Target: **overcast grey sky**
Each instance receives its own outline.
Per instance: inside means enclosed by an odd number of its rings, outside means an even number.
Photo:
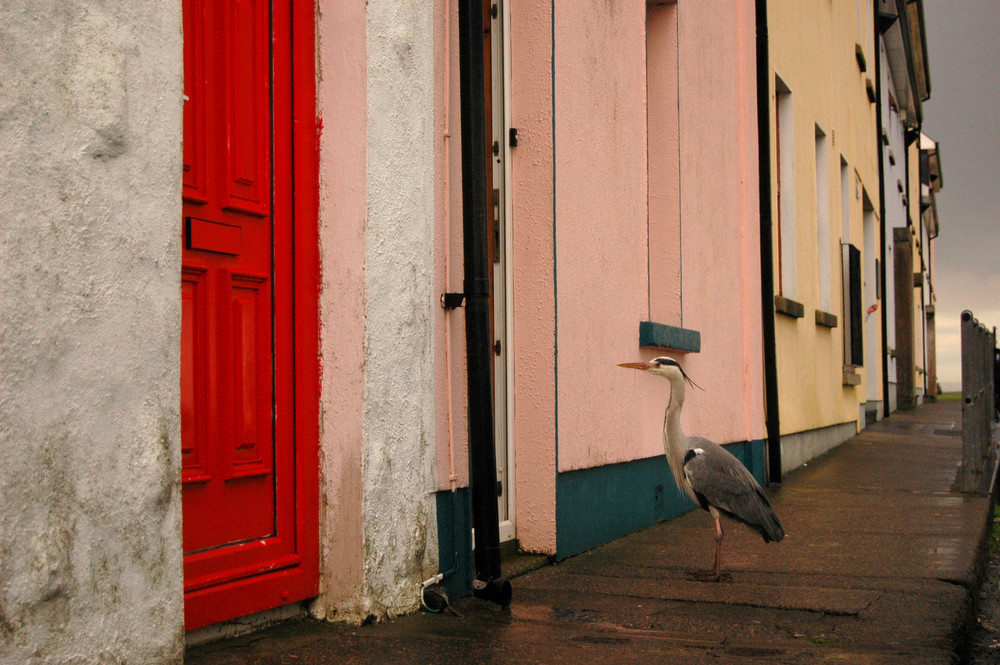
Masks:
[[[941,233],[935,242],[935,280],[939,380],[944,390],[959,390],[961,381],[959,319],[962,310],[970,309],[987,328],[1000,327],[1000,2],[996,0],[924,0],[927,46],[931,83],[931,98],[923,104],[923,132],[939,142],[944,186],[937,199]]]

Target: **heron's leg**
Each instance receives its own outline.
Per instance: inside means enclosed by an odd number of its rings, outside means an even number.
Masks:
[[[720,513],[714,507],[710,507],[710,511],[715,521],[716,530],[715,545],[716,543],[713,581],[718,581],[722,579],[721,574],[721,552],[724,533],[722,526]]]
[[[730,575],[721,571],[721,550],[724,533],[721,520],[721,513],[712,506],[709,506],[709,510],[712,515],[715,522],[716,529],[715,544],[715,556],[713,570],[705,571],[690,572],[689,576],[696,580],[703,581],[717,582],[726,579],[730,579]]]

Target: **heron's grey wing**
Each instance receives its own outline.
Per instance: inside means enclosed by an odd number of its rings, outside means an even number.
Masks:
[[[728,516],[744,523],[760,533],[766,542],[779,541],[785,536],[784,530],[761,487],[743,464],[729,452],[714,442],[699,438],[693,440],[684,460],[684,475],[705,509],[710,504]]]

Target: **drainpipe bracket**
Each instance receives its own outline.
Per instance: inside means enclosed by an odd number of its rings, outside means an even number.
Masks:
[[[446,309],[452,310],[464,305],[465,297],[465,293],[442,293],[440,297],[441,306]]]

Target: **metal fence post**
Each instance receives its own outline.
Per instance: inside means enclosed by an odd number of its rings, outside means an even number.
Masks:
[[[995,330],[989,330],[982,326],[984,339],[983,350],[983,369],[985,390],[982,401],[982,417],[984,456],[984,469],[986,473],[992,473],[995,468],[997,449],[994,436],[995,396],[994,368],[996,348],[996,337]],[[988,492],[994,479],[989,476],[984,483]]]
[[[974,428],[975,424],[973,414],[973,390],[975,365],[974,340],[974,320],[971,312],[967,310],[961,314],[961,323],[960,328],[961,334],[962,394],[962,440],[963,444],[962,459],[962,492],[971,492],[975,483],[975,469],[977,462]]]
[[[996,459],[996,448],[993,442],[993,418],[995,409],[994,384],[994,370],[996,339],[995,332],[989,331],[976,320],[971,311],[966,310],[961,315],[962,397],[962,438],[963,444],[962,467],[962,492],[979,492],[988,490],[992,478],[985,475],[993,470]]]

